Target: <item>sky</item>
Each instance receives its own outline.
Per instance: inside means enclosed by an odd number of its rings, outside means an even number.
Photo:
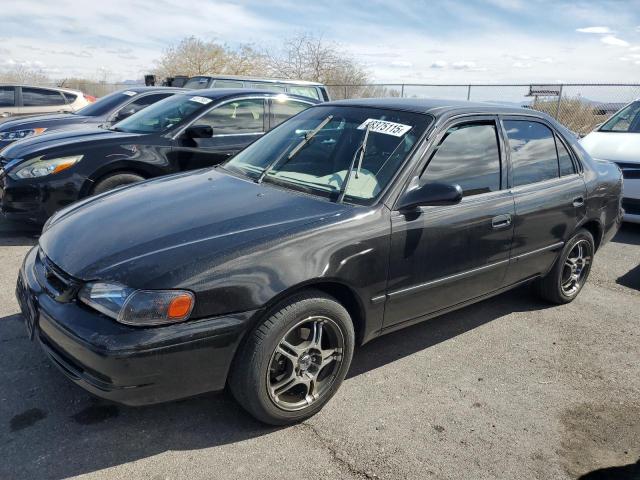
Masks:
[[[462,83],[617,82],[640,82],[640,0],[617,1],[451,0],[336,0],[307,2],[299,0],[251,0],[234,2],[211,0],[188,2],[172,0],[84,0],[0,0],[11,8],[0,8],[0,69],[20,64],[41,69],[53,78],[79,76],[103,79],[113,82],[139,78],[153,68],[154,62],[169,45],[191,35],[235,46],[248,42],[259,48],[279,48],[283,39],[304,32],[311,32],[339,45],[340,50],[362,62],[378,83]]]

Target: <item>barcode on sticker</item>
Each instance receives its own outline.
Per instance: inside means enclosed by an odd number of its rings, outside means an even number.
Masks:
[[[193,96],[195,97],[191,97],[190,100],[201,104],[206,105],[212,102],[212,100],[208,98],[200,96]]]
[[[134,96],[138,93],[134,91],[125,91],[121,93],[124,95],[130,96]]]
[[[363,130],[369,126],[370,132],[374,132],[384,134],[401,137],[410,130],[413,126],[369,118],[356,128]]]

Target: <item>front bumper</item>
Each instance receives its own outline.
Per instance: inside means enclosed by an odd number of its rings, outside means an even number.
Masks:
[[[32,338],[38,341],[50,360],[72,381],[97,396],[128,405],[145,405],[178,399],[224,388],[230,365],[240,340],[253,321],[256,312],[249,312],[187,322],[163,327],[145,328],[122,325],[74,301],[63,303],[54,300],[47,290],[46,281],[43,277],[41,264],[36,247],[29,252],[21,269],[16,292],[28,326],[32,327]]]
[[[0,213],[9,220],[28,221],[38,224],[42,224],[58,210],[78,200],[81,195],[82,179],[74,175],[56,175],[55,178],[45,177],[38,179],[15,180],[8,176],[4,171],[0,171]]]

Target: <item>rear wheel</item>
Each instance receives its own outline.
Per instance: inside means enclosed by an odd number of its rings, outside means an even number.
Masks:
[[[537,288],[541,297],[553,303],[560,304],[569,303],[575,299],[585,284],[591,269],[595,247],[592,234],[585,229],[581,229],[568,241],[551,271],[537,283]]]
[[[341,384],[350,366],[355,340],[352,322],[346,309],[333,298],[319,291],[311,291],[294,296],[280,305],[250,336],[237,357],[229,382],[233,395],[242,406],[257,419],[269,424],[282,425],[300,421],[317,413],[333,396]]]
[[[142,176],[132,173],[116,173],[100,179],[94,186],[92,190],[93,195],[99,194],[121,186],[139,182],[145,180]]]

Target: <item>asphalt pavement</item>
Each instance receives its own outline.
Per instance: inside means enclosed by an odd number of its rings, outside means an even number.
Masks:
[[[0,479],[120,478],[125,479],[467,479],[573,479],[592,472],[589,480],[609,472],[618,480],[640,479],[640,397],[640,225],[625,225],[616,238],[597,253],[590,280],[575,303],[558,307],[541,302],[525,287],[378,339],[356,351],[351,371],[339,392],[320,414],[302,424],[284,428],[266,427],[245,414],[225,392],[151,407],[128,408],[97,400],[64,378],[27,337],[14,295],[15,278],[25,253],[37,240],[37,232],[0,221]]]

